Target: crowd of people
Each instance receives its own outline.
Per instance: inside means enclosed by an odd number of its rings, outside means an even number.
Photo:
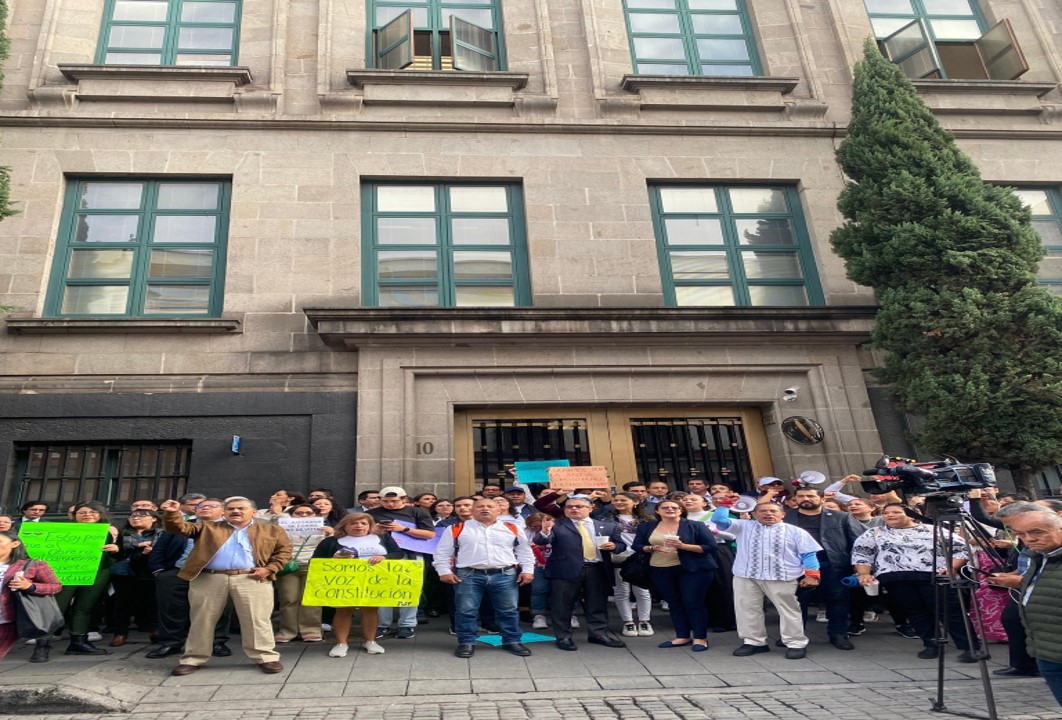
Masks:
[[[798,660],[808,655],[807,623],[821,621],[832,646],[850,652],[868,624],[887,613],[900,636],[922,641],[917,658],[936,659],[949,641],[958,650],[957,661],[971,663],[987,657],[986,643],[1008,641],[1009,662],[996,676],[1042,676],[1062,705],[1062,502],[996,494],[994,488],[970,491],[967,502],[978,532],[937,528],[922,495],[903,500],[895,493],[854,495],[853,475],[822,490],[808,483],[761,477],[756,494],[743,496],[727,485],[690,478],[681,492],[662,482],[630,482],[617,489],[534,490],[530,484],[487,484],[475,495],[447,499],[394,486],[361,492],[351,509],[322,487],[305,496],[292,489],[277,490],[261,508],[248,497],[213,498],[194,493],[161,502],[136,500],[123,523],[115,523],[105,505],[89,500],[67,509],[69,522],[107,524],[98,567],[90,583],[62,586],[43,557],[30,561],[18,535],[25,525],[49,518],[49,502],[25,502],[16,517],[0,516],[0,659],[19,640],[15,627],[15,593],[54,596],[66,620],[67,655],[103,655],[126,642],[134,625],[154,642],[147,658],[177,657],[172,675],[191,675],[215,657],[229,656],[232,625],[237,621],[243,653],[265,673],[282,672],[278,643],[332,641],[326,655],[340,659],[350,652],[352,626],[360,621],[354,642],[370,655],[385,654],[391,641],[411,639],[423,618],[448,616],[458,658],[472,657],[483,634],[500,635],[500,648],[521,657],[533,652],[521,641],[525,632],[551,630],[556,649],[577,651],[574,631],[585,625],[587,643],[622,649],[626,638],[659,636],[658,648],[707,652],[712,634],[736,631],[740,644],[730,652],[739,657],[771,652],[765,600],[776,610],[784,658]],[[399,559],[421,563],[424,580],[420,601],[397,607],[321,607],[303,602],[310,564],[313,559],[358,558],[372,564]],[[48,662],[53,638],[37,638],[29,662]],[[312,520],[313,531],[289,538],[286,518]],[[668,613],[670,628],[654,628],[650,615],[655,604]],[[433,542],[431,553],[403,550],[410,539]]]

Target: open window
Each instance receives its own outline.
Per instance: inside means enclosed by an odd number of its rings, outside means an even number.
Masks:
[[[502,70],[500,39],[497,30],[492,29],[496,24],[493,8],[448,7],[441,3],[435,9],[430,1],[427,7],[384,7],[378,9],[393,17],[374,31],[373,45],[375,68],[391,70],[429,70],[483,72]]]
[[[966,41],[956,40],[943,41],[934,38],[924,19],[914,19],[880,41],[883,52],[888,59],[899,66],[911,79],[927,79],[1014,80],[1028,71],[1029,67],[1020,49],[1009,20],[1002,20],[978,38]]]

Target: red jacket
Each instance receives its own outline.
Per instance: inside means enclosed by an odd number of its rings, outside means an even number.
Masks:
[[[34,584],[26,592],[35,595],[54,595],[59,593],[63,587],[50,567],[46,562],[38,560],[19,560],[12,563],[4,574],[3,590],[0,594],[0,611],[5,619],[13,621],[16,616],[13,595],[16,591],[11,589],[9,583],[17,572],[24,571],[25,577]],[[26,564],[30,564],[29,570],[25,570]]]

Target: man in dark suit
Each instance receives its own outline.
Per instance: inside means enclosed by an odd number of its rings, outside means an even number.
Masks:
[[[621,541],[619,525],[615,522],[590,518],[594,503],[588,496],[572,495],[564,504],[564,516],[555,521],[548,519],[543,521],[542,530],[534,539],[535,544],[551,546],[551,553],[545,568],[545,575],[551,582],[550,600],[552,611],[552,621],[558,648],[574,652],[577,648],[571,637],[571,616],[574,603],[581,598],[584,604],[589,642],[615,648],[625,647],[624,643],[608,634],[607,598],[614,582],[611,552],[625,552],[626,544]]]
[[[11,530],[17,534],[22,524],[29,522],[40,522],[49,510],[49,504],[41,500],[35,500],[23,503],[20,507],[20,515],[13,520],[12,526]]]

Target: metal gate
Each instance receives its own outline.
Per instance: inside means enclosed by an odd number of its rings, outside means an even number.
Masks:
[[[708,484],[723,482],[740,492],[753,490],[753,475],[742,420],[738,417],[696,417],[692,418],[631,418],[630,422],[638,480],[648,483],[653,480],[664,480],[675,490],[685,490],[688,479],[703,479]]]

